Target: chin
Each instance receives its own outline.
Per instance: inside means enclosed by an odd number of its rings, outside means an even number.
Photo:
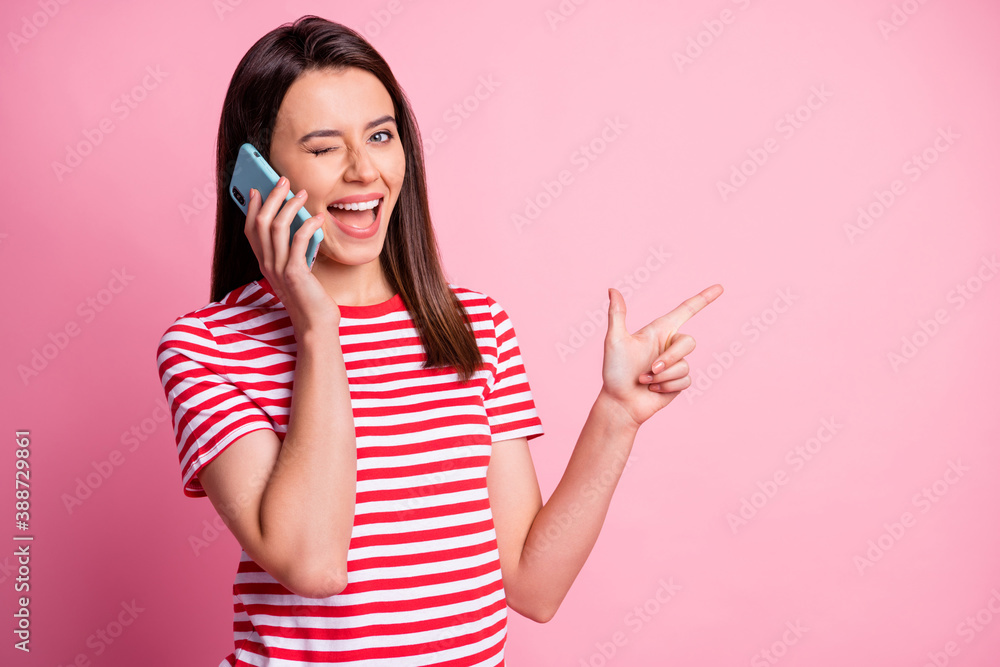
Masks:
[[[314,265],[323,262],[333,262],[348,265],[362,265],[379,259],[384,245],[384,237],[378,240],[377,248],[374,239],[370,239],[371,243],[364,248],[356,248],[349,250],[342,247],[332,250],[322,247],[318,251]]]

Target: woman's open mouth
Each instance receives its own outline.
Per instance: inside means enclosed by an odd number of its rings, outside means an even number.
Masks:
[[[348,226],[358,229],[363,229],[368,227],[376,220],[379,208],[382,202],[382,198],[367,202],[360,202],[348,204],[331,204],[328,208],[332,216]]]
[[[339,228],[347,234],[356,238],[369,238],[377,233],[381,216],[383,199],[381,197],[371,201],[346,204],[331,204],[327,209]]]

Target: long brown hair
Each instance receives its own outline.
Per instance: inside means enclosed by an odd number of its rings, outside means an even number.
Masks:
[[[413,319],[426,353],[424,368],[452,366],[459,372],[462,383],[467,381],[483,363],[468,315],[444,278],[430,215],[426,186],[422,142],[409,101],[382,56],[355,30],[311,14],[269,32],[254,44],[239,63],[231,79],[222,110],[217,141],[217,199],[215,245],[212,269],[211,301],[219,301],[231,290],[264,277],[244,231],[245,216],[229,198],[228,189],[239,147],[245,142],[253,143],[267,160],[278,109],[289,87],[305,70],[359,68],[376,75],[392,98],[399,137],[404,148],[406,167],[402,188],[388,224],[380,262],[390,284],[399,293]]]

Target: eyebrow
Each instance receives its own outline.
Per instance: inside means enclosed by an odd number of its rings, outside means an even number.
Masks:
[[[343,135],[343,131],[331,129],[321,129],[310,132],[299,139],[299,144],[304,143],[313,138],[322,137],[337,137]],[[391,115],[385,115],[370,122],[365,126],[364,130],[368,130],[388,122],[396,123],[395,118]]]

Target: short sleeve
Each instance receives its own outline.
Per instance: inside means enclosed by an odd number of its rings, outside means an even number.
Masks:
[[[491,431],[492,442],[525,437],[530,440],[544,433],[529,384],[512,321],[499,303],[486,296],[492,318],[497,348],[497,363],[484,398],[484,402]]]
[[[226,366],[212,334],[200,319],[188,315],[177,319],[167,330],[160,340],[157,352],[158,371],[170,410],[179,459],[184,495],[191,497],[203,497],[207,495],[197,477],[198,472],[238,438],[252,431],[275,427],[268,415],[249,397],[225,377]]]

